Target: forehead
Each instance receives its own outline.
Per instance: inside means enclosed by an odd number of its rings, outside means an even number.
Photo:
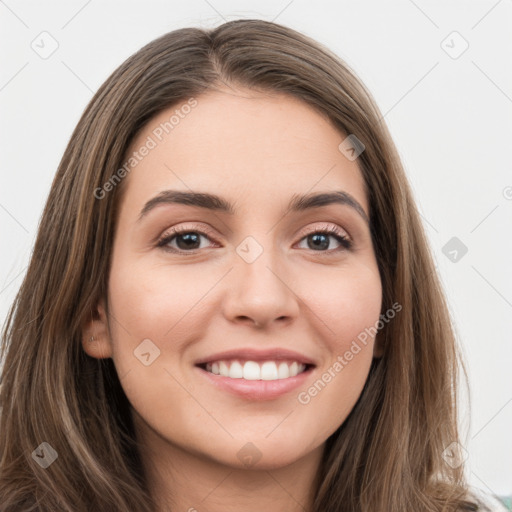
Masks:
[[[285,202],[294,194],[330,189],[343,190],[354,196],[367,213],[368,208],[363,178],[356,161],[350,161],[339,151],[338,146],[346,136],[334,127],[326,117],[304,102],[291,96],[278,93],[264,93],[246,89],[212,91],[179,103],[159,113],[147,123],[131,144],[127,158],[145,147],[149,148],[135,163],[127,177],[125,200],[138,204],[166,189],[192,190],[201,192],[208,191],[227,197],[236,204],[239,198],[259,200]]]

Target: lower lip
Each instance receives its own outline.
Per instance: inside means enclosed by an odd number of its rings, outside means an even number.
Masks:
[[[311,374],[315,367],[310,367],[305,371],[296,376],[283,379],[273,380],[246,380],[242,378],[235,379],[214,374],[196,366],[195,368],[214,385],[223,390],[250,400],[271,400],[290,392],[304,384]]]

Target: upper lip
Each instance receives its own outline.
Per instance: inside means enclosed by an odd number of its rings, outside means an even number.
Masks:
[[[239,359],[247,361],[261,361],[284,360],[290,360],[305,364],[315,365],[313,360],[297,352],[283,348],[274,348],[265,350],[250,348],[245,348],[241,349],[236,349],[220,352],[207,356],[196,361],[194,365],[199,365],[216,361],[234,359]]]

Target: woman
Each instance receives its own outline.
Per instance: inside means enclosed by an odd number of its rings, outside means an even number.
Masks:
[[[369,92],[339,58],[310,39],[281,25],[257,20],[237,20],[212,30],[180,29],[151,42],[120,66],[91,100],[69,142],[48,197],[30,265],[4,330],[0,436],[0,501],[4,512],[27,510],[104,511],[222,510],[311,511],[426,511],[485,510],[464,482],[463,458],[456,425],[457,348],[446,304],[410,189],[390,135]]]

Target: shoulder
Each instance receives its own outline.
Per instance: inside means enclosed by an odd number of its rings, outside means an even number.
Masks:
[[[506,508],[502,502],[493,495],[475,487],[470,487],[469,490],[470,495],[476,499],[479,505],[483,506],[483,511],[490,512],[508,512],[507,508]]]

